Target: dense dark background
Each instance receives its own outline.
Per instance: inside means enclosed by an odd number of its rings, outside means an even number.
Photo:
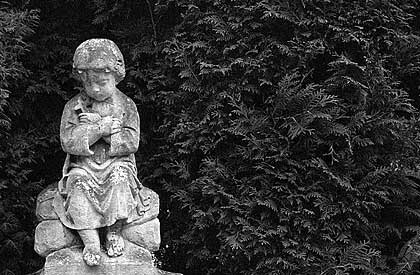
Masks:
[[[419,274],[420,246],[420,176],[418,172],[420,141],[418,116],[420,75],[420,3],[415,0],[366,0],[362,1],[298,0],[217,0],[138,0],[24,0],[0,2],[0,231],[0,274],[28,274],[41,268],[44,261],[33,252],[33,238],[36,221],[34,213],[36,196],[43,188],[59,179],[64,156],[59,143],[59,122],[64,103],[81,89],[71,74],[72,56],[76,47],[86,39],[97,37],[109,38],[117,43],[125,56],[128,77],[118,86],[136,102],[141,118],[141,148],[136,155],[139,175],[144,185],[156,190],[161,197],[162,248],[156,255],[161,268],[186,274]]]

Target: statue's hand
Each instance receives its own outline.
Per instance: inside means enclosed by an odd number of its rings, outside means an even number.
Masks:
[[[112,128],[113,120],[111,116],[105,116],[107,117],[103,117],[99,124],[100,124],[101,131],[103,136],[109,136],[111,134]]]
[[[120,132],[122,129],[122,121],[120,119],[116,118],[112,118],[111,133],[112,134],[114,134]]]
[[[94,123],[98,122],[101,118],[101,116],[99,114],[95,113],[80,113],[78,116],[79,120],[81,124]]]

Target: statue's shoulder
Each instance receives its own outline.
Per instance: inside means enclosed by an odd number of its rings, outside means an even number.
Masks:
[[[124,93],[117,89],[117,97],[118,97],[120,102],[121,102],[127,107],[131,109],[132,108],[136,109],[137,108],[136,105],[132,99],[128,96],[124,94]]]
[[[80,100],[79,99],[81,98],[81,94],[79,93],[78,93],[69,100],[67,101],[65,105],[65,109],[72,108],[78,104]]]

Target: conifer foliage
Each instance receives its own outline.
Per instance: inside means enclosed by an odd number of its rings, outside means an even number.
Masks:
[[[14,84],[27,74],[27,70],[23,65],[19,58],[28,51],[28,44],[24,39],[34,32],[34,28],[37,24],[38,16],[36,10],[28,11],[22,11],[10,9],[6,7],[0,7],[0,33],[1,37],[0,58],[0,135],[4,136],[10,128],[10,118],[6,110],[9,96],[12,91]]]
[[[14,132],[12,120],[19,112],[20,107],[12,98],[19,93],[22,88],[20,84],[29,74],[29,70],[24,66],[22,57],[29,52],[30,46],[27,40],[30,35],[34,33],[39,18],[37,10],[17,9],[6,3],[5,7],[0,6],[0,140],[0,264],[0,274],[21,274],[25,271],[22,267],[27,266],[33,269],[39,266],[40,262],[32,251],[33,241],[32,230],[34,219],[31,215],[34,199],[34,194],[26,191],[31,189],[23,185],[28,179],[29,170],[27,166],[34,161],[34,153],[28,152],[30,139],[25,140],[25,137]]]
[[[418,177],[414,171],[418,161],[418,132],[417,114],[406,93],[399,86],[392,64],[400,49],[392,46],[406,44],[412,31],[410,27],[412,7],[408,1],[217,1],[210,3],[185,1],[182,5],[184,17],[177,30],[177,36],[169,42],[164,50],[169,60],[179,71],[180,89],[168,96],[172,97],[170,126],[163,129],[170,142],[163,164],[167,171],[165,188],[189,219],[184,222],[185,230],[175,243],[186,251],[186,264],[198,274],[205,263],[207,274],[409,274],[418,258],[417,229],[418,217]]]
[[[0,260],[12,250],[17,260],[32,259],[29,264],[19,266],[9,263],[1,271],[6,274],[18,274],[40,268],[42,264],[33,254],[21,253],[31,239],[35,224],[32,209],[35,196],[43,187],[59,179],[63,157],[57,137],[57,126],[64,102],[80,89],[70,75],[72,53],[78,44],[91,37],[105,37],[114,40],[121,48],[126,59],[127,76],[120,86],[137,104],[142,121],[141,148],[137,155],[139,174],[143,184],[157,191],[161,197],[162,247],[157,255],[163,268],[188,274],[336,274],[417,274],[420,253],[419,152],[418,80],[420,76],[419,27],[420,4],[414,0],[331,1],[327,0],[200,1],[196,0],[96,1],[66,0],[28,1],[27,9],[40,9],[39,27],[31,39],[30,53],[21,62],[19,72],[27,72],[21,81],[14,84],[20,93],[11,94],[11,139],[1,148],[0,160],[5,173],[0,174],[0,198],[9,194],[7,207],[0,203],[0,244],[11,244],[0,251]],[[25,22],[21,39],[34,27],[32,20]],[[2,42],[0,52],[16,58],[13,51]],[[26,242],[13,246],[19,236],[26,236]],[[9,89],[10,80],[2,80],[0,88]],[[21,18],[9,8],[5,11],[13,18]],[[33,20],[30,11],[24,17]],[[5,69],[0,65],[0,77]]]

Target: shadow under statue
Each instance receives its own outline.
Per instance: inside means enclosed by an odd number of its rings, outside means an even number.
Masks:
[[[158,250],[160,245],[159,202],[158,195],[141,184],[137,177],[137,171],[134,154],[139,145],[140,121],[136,106],[132,100],[117,89],[116,85],[126,76],[123,56],[115,43],[107,39],[91,39],[84,42],[76,49],[73,60],[73,73],[83,84],[84,90],[66,103],[61,120],[60,137],[62,148],[67,154],[63,169],[63,175],[59,183],[48,187],[38,195],[36,213],[40,222],[35,231],[35,251],[47,259],[41,274],[47,275],[64,274],[122,274],[132,275],[176,274],[160,270],[154,266],[151,252]]]

